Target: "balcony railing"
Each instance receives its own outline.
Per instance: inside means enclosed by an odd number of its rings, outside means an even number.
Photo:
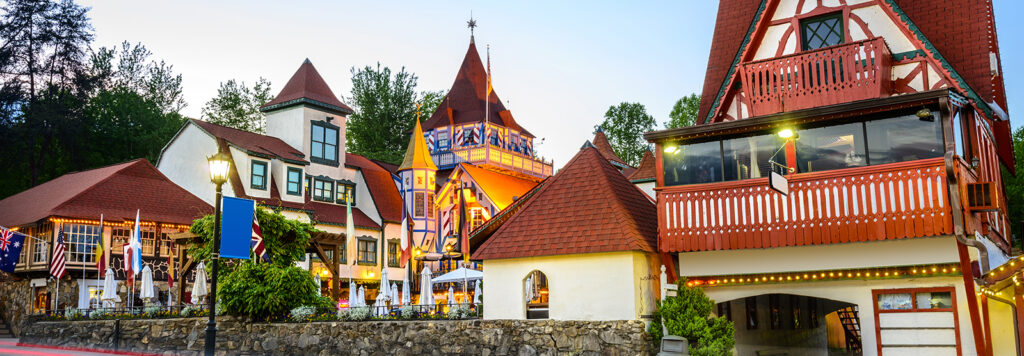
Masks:
[[[753,117],[782,112],[880,97],[888,95],[890,90],[891,54],[883,39],[879,37],[820,49],[746,63],[741,66],[742,86]]]
[[[534,157],[488,145],[478,145],[469,147],[452,149],[452,151],[436,152],[431,155],[439,169],[449,169],[462,162],[485,165],[490,165],[495,167],[542,178],[552,175],[553,169],[552,163],[544,161]]]
[[[659,250],[663,252],[682,252],[814,245],[931,236],[952,233],[952,225],[943,160],[938,158],[917,161],[789,175],[789,195],[783,195],[769,188],[767,178],[660,188],[658,195],[659,231]]]

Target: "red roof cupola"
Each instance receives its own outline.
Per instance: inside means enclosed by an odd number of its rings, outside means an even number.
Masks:
[[[260,107],[261,111],[266,112],[301,104],[308,104],[344,115],[354,113],[351,108],[339,100],[309,60],[306,59],[280,92],[274,99]]]

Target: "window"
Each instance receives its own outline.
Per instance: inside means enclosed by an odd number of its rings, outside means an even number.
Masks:
[[[679,147],[673,152],[663,154],[665,181],[665,185],[676,185],[702,183],[708,183],[722,181],[722,154],[720,141],[707,142],[687,145]]]
[[[253,160],[251,164],[251,188],[259,190],[266,190],[267,164],[266,162],[259,161]]]
[[[717,316],[721,317],[725,317],[727,321],[732,321],[731,308],[731,302],[723,302],[717,304]]]
[[[469,224],[470,222],[470,231],[474,230],[480,226],[485,222],[484,209],[480,208],[474,208],[470,210]]]
[[[435,210],[433,200],[434,202],[434,194],[432,193],[427,193],[426,198],[426,214],[427,218],[433,218]]]
[[[287,194],[292,195],[300,195],[302,190],[302,170],[298,168],[290,167],[287,170],[287,185],[286,190]]]
[[[843,43],[844,37],[844,33],[842,21],[843,17],[841,13],[835,13],[802,20],[800,25],[803,42],[802,46],[804,50],[812,50],[835,45]]]
[[[960,155],[961,158],[970,163],[972,156],[970,130],[964,130],[965,127],[970,127],[968,117],[968,111],[964,109],[954,111],[952,119],[953,141],[955,142],[956,148],[956,153]]]
[[[871,164],[877,164],[901,162],[930,158],[942,157],[944,153],[944,147],[942,137],[942,128],[940,122],[932,117],[921,119],[914,115],[907,115],[899,117],[880,120],[869,121],[865,123],[869,150],[868,158]]]
[[[64,236],[70,262],[81,263],[95,263],[95,258],[94,253],[100,235],[99,226],[80,224],[66,224],[64,227]]]
[[[802,314],[801,298],[796,295],[790,295],[790,306],[792,314],[793,328],[795,329],[799,329],[803,327],[802,322]]]
[[[747,297],[744,302],[745,306],[746,328],[749,329],[757,329],[759,322],[757,310],[757,299],[755,295],[751,297]]]
[[[796,149],[799,172],[812,172],[853,167],[866,165],[864,130],[861,122],[803,130],[799,130],[799,138],[796,142]]]
[[[317,163],[332,165],[338,165],[338,146],[339,132],[338,127],[325,122],[317,121],[313,121],[311,128],[311,161]]]
[[[781,329],[782,320],[781,313],[780,296],[776,294],[770,294],[769,297],[769,311],[770,329]]]
[[[313,179],[313,198],[314,200],[330,202],[333,201],[334,191],[334,182],[332,181],[317,179]]]
[[[156,231],[151,231],[141,230],[141,243],[142,247],[141,249],[141,253],[146,256],[152,256],[154,255],[156,240]]]
[[[120,254],[123,253],[123,246],[128,243],[131,234],[129,229],[125,228],[113,228],[111,235],[111,249],[112,253],[116,253]]]
[[[786,165],[786,155],[783,149],[786,141],[774,134],[755,136],[731,139],[723,141],[724,167],[724,180],[732,180],[767,177],[773,166],[769,163],[769,159],[781,165]]]
[[[545,319],[549,318],[549,288],[547,279],[544,273],[535,270],[529,273],[524,281],[524,289],[527,311],[527,319]]]
[[[33,239],[32,248],[33,251],[32,256],[32,264],[49,262],[48,258],[50,253],[49,249],[50,245],[48,242],[51,241],[53,225],[48,223],[36,233],[37,239]]]
[[[338,182],[337,187],[338,190],[337,195],[337,203],[342,204],[346,204],[350,200],[351,204],[354,205],[356,204],[355,195],[355,187],[354,183],[348,183]]]
[[[399,259],[400,255],[399,250],[399,240],[389,240],[387,250],[387,261],[388,267],[400,267]]]
[[[425,213],[425,197],[424,193],[420,192],[414,194],[414,217],[424,217]]]
[[[448,135],[447,131],[439,131],[437,134],[438,139],[437,139],[439,149],[443,150],[447,150],[449,147],[449,142]]]
[[[948,291],[926,291],[908,290],[906,291],[896,291],[885,293],[878,293],[876,299],[879,311],[921,311],[944,310],[951,310],[953,306],[952,292]]]
[[[364,265],[376,265],[377,247],[377,241],[372,238],[360,237],[357,242],[358,244],[357,257],[357,263]]]

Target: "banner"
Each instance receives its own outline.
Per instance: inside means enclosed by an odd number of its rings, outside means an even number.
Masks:
[[[249,259],[251,248],[251,240],[253,223],[255,208],[255,201],[251,200],[229,197],[223,197],[222,204],[223,208],[221,226],[220,255],[225,258]]]

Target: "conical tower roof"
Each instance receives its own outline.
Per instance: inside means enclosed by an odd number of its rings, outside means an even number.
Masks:
[[[412,169],[426,169],[437,170],[436,166],[433,162],[425,142],[422,128],[418,120],[417,120],[406,152],[404,158],[397,171]]]
[[[353,113],[351,108],[339,100],[309,60],[306,59],[280,92],[274,99],[259,108],[264,112],[304,103],[316,106],[345,115]]]
[[[465,124],[485,121],[485,116],[492,122],[519,131],[523,134],[530,137],[535,137],[516,123],[511,114],[504,106],[494,90],[490,95],[489,115],[485,114],[488,110],[487,99],[487,73],[473,41],[471,41],[463,61],[452,86],[436,110],[424,124],[424,129],[429,130],[455,124]]]

